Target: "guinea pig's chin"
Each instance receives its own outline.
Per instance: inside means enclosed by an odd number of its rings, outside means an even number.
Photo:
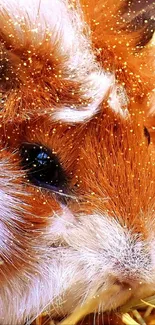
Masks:
[[[109,282],[105,282],[100,290],[97,290],[96,293],[94,292],[89,293],[87,298],[87,289],[85,286],[81,291],[81,287],[76,286],[76,289],[79,294],[83,291],[83,295],[78,300],[78,295],[75,294],[75,289],[71,288],[70,290],[66,291],[63,297],[63,301],[61,305],[61,311],[59,308],[59,315],[66,315],[72,313],[77,306],[81,305],[87,304],[89,300],[99,297],[98,302],[95,307],[95,309],[89,310],[89,314],[94,313],[103,313],[108,311],[117,310],[119,314],[121,311],[128,312],[130,308],[135,306],[140,303],[140,299],[144,299],[153,295],[155,291],[153,289],[150,285],[143,285],[135,289],[131,288],[128,284]],[[57,316],[57,309],[55,304],[53,305],[54,309],[53,316]]]

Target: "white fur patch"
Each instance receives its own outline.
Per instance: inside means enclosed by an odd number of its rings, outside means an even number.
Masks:
[[[91,87],[85,89],[85,97],[92,98],[92,101],[87,107],[74,109],[67,107],[63,107],[59,111],[58,108],[54,114],[53,112],[53,115],[54,119],[63,121],[68,122],[82,122],[91,118],[100,110],[100,105],[105,97],[106,97],[108,91],[111,86],[113,81],[113,77],[103,73],[101,74],[93,73],[95,74],[90,75],[90,81],[87,80],[87,87]]]
[[[110,106],[116,113],[121,115],[124,118],[128,118],[129,116],[128,106],[129,102],[126,92],[124,87],[119,85],[115,85],[110,93],[108,102]]]
[[[131,278],[131,289],[129,294],[128,289],[124,290],[120,283],[120,291],[116,298],[115,296],[107,296],[107,300],[102,302],[102,311],[108,310],[126,302],[132,296],[141,298],[153,292],[155,279],[154,265],[151,264],[148,251],[148,243],[143,242],[138,235],[134,235],[124,227],[124,228],[115,219],[103,214],[85,215],[79,215],[76,219],[68,208],[61,206],[61,212],[51,217],[51,226],[46,229],[41,231],[33,241],[33,246],[35,253],[35,258],[30,270],[26,269],[21,272],[12,279],[8,279],[8,283],[1,285],[0,296],[0,323],[3,325],[19,325],[30,319],[32,320],[45,309],[52,311],[52,315],[55,316],[57,310],[60,315],[72,312],[76,305],[84,301],[89,296],[93,296],[100,287],[107,290],[113,286],[117,280],[129,283]]]

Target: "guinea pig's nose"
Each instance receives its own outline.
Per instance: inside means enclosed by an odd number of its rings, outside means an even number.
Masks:
[[[135,288],[142,284],[149,283],[153,278],[154,274],[154,268],[150,248],[147,242],[143,241],[137,234],[137,238],[132,236],[128,238],[124,238],[124,245],[120,245],[116,243],[116,247],[113,245],[113,256],[111,256],[111,261],[110,266],[111,270],[111,274],[119,283],[126,284],[130,286]]]
[[[139,267],[137,267],[137,261],[135,258],[135,263],[134,263],[130,265],[130,263],[119,260],[116,260],[114,264],[113,273],[112,271],[115,280],[113,281],[117,284],[120,284],[124,286],[133,287],[137,287],[143,283],[146,282],[145,276],[147,271],[148,271],[148,266],[150,264],[148,260],[148,265],[147,264],[145,265],[139,265]]]
[[[135,277],[130,275],[129,273],[127,276],[127,272],[125,275],[121,274],[117,276],[114,277],[114,284],[117,284],[122,286],[123,287],[136,287],[140,284],[143,283],[139,280],[137,280],[139,279]]]
[[[132,270],[129,266],[125,265],[124,264],[122,261],[117,260],[114,264],[114,269],[117,271],[120,278],[119,280],[120,282],[124,282],[124,278],[127,282],[129,279],[129,281],[135,278],[137,278],[138,274],[136,271],[136,274],[133,268]]]

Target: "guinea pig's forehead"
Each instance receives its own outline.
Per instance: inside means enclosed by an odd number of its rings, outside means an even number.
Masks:
[[[144,136],[144,125],[143,121],[136,121],[129,118],[130,119],[124,119],[117,115],[112,112],[109,113],[111,114],[101,114],[97,116],[86,124],[83,128],[83,132],[86,134],[90,133],[90,136],[102,136],[106,138],[116,137],[116,140],[123,137],[126,138],[126,137],[130,138],[134,137],[143,138]]]

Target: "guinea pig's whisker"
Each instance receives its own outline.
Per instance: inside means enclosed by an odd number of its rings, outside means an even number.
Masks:
[[[37,317],[44,312],[46,311],[44,310],[47,310],[51,304],[51,302],[48,302],[50,303],[46,303],[48,304],[46,305],[40,310],[39,311],[36,315],[31,318],[28,323],[24,324],[26,325],[29,325],[34,322]]]
[[[93,318],[93,325],[96,325],[96,320],[97,314],[95,310]]]
[[[102,315],[101,313],[102,317],[101,319],[103,324],[104,324],[104,317],[103,306],[103,302],[102,305]]]
[[[100,314],[102,306],[102,302],[100,302],[96,311],[97,316]]]
[[[19,153],[19,148],[18,147],[14,149],[13,150],[11,153],[13,155],[17,155],[15,154]]]
[[[77,200],[77,197],[72,195],[70,195],[60,191],[54,191],[56,190],[52,191],[58,195],[62,196],[75,200]]]
[[[61,196],[75,200],[77,200],[77,196],[69,194],[62,192],[62,190],[56,190],[49,186],[49,188],[43,188],[40,186],[34,185],[36,184],[31,183],[31,187],[37,188],[37,190],[39,190],[41,194],[45,196],[46,198],[46,194],[45,191],[49,191],[57,195]],[[26,185],[28,185],[27,181],[24,181],[26,182],[22,182]],[[50,205],[50,200],[48,202]]]

